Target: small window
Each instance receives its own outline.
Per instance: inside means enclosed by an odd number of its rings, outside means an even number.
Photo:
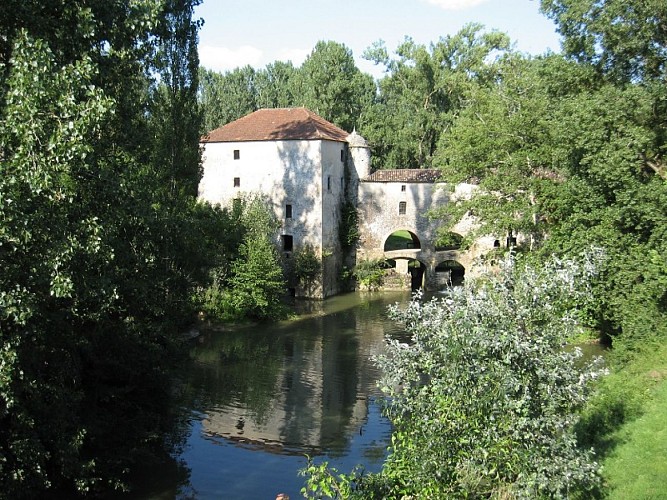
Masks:
[[[292,205],[290,204],[286,204],[285,211],[285,218],[287,219],[291,219],[292,217]]]
[[[406,185],[401,185],[401,191],[404,192],[406,191]]]
[[[399,215],[405,215],[406,213],[406,202],[400,202],[399,205]]]
[[[328,176],[327,181],[327,190],[330,191],[331,191],[331,176]]]
[[[341,190],[344,190],[344,177],[341,177],[340,180],[340,184]]]
[[[233,156],[234,160],[239,160],[240,158],[240,150],[237,149],[233,151]]]
[[[345,150],[341,149],[340,154],[340,159],[342,163],[344,160],[344,151]]]
[[[234,187],[240,187],[240,177],[234,177],[233,183]]]
[[[287,252],[291,252],[293,249],[293,236],[291,235],[282,235],[281,238],[282,239],[283,251]]]

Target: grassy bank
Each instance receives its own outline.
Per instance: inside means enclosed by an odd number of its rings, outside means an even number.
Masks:
[[[667,499],[667,428],[665,417],[667,413],[667,345],[646,349],[640,354],[634,356],[632,361],[615,370],[602,383],[601,390],[586,412],[582,428],[583,440],[596,447],[604,468],[605,488],[609,499]]]

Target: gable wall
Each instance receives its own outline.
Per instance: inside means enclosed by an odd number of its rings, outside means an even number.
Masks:
[[[212,203],[227,205],[235,198],[253,193],[260,193],[267,197],[278,219],[283,225],[283,232],[294,236],[295,245],[308,243],[316,248],[321,247],[321,212],[322,202],[320,148],[319,141],[259,141],[251,142],[206,143],[203,154],[204,173],[199,188],[199,197]],[[292,204],[292,220],[285,218],[285,204]],[[239,177],[240,187],[234,187],[234,177]],[[240,155],[239,160],[234,160],[234,150],[238,150]]]
[[[359,186],[359,200],[358,204],[360,237],[360,258],[375,258],[374,252],[382,252],[386,238],[395,231],[404,229],[412,232],[419,237],[422,248],[433,250],[433,244],[439,222],[429,220],[426,214],[430,209],[446,204],[450,198],[444,184],[393,182],[362,182]],[[404,215],[399,214],[399,205],[402,201],[406,203],[406,211]],[[401,190],[404,185],[405,191]]]
[[[317,253],[324,256],[324,278],[322,283],[307,293],[314,296],[327,296],[339,292],[337,278],[342,268],[342,261],[338,236],[338,226],[344,194],[344,160],[346,156],[346,145],[340,142],[319,140],[315,141],[261,141],[205,143],[203,154],[203,176],[199,186],[199,197],[212,203],[230,205],[233,199],[259,192],[267,198],[282,226],[275,239],[279,242],[280,233],[293,236],[293,250],[310,244]],[[292,219],[286,219],[286,204],[292,205]],[[234,149],[239,151],[239,159],[234,160]],[[240,186],[234,187],[234,178],[239,178]]]

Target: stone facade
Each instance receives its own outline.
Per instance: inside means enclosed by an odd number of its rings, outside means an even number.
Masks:
[[[443,278],[436,275],[436,267],[444,260],[457,260],[467,269],[472,267],[475,258],[493,247],[493,238],[480,239],[469,252],[439,251],[434,246],[438,222],[427,218],[428,211],[449,202],[453,197],[470,196],[473,186],[460,184],[452,193],[444,183],[437,182],[439,171],[418,169],[382,170],[372,173],[370,147],[356,131],[349,134],[304,108],[260,110],[212,132],[203,141],[203,161],[204,173],[199,188],[199,197],[212,203],[229,204],[246,194],[261,194],[267,201],[282,225],[275,239],[287,261],[300,249],[310,245],[322,262],[322,275],[306,285],[295,286],[296,296],[323,298],[340,292],[339,280],[345,260],[339,240],[339,229],[343,203],[346,199],[358,208],[360,240],[354,259],[384,258],[395,260],[397,274],[408,273],[408,260],[417,260],[426,268],[425,288],[436,288]],[[418,242],[417,248],[407,248],[402,251],[384,252],[384,245],[390,235],[399,230],[408,230]],[[464,236],[475,222],[468,218],[460,222],[455,230]]]
[[[306,286],[297,287],[295,294],[315,298],[323,298],[340,292],[338,278],[343,269],[338,230],[345,190],[345,166],[348,150],[346,141],[347,133],[339,129],[309,131],[305,125],[312,119],[315,129],[322,119],[302,108],[286,110],[260,110],[258,120],[273,118],[275,122],[268,125],[276,129],[266,139],[264,130],[257,130],[255,121],[250,120],[242,134],[230,138],[221,133],[212,132],[203,142],[203,176],[199,186],[199,197],[212,203],[227,204],[245,195],[260,194],[265,198],[281,224],[280,234],[275,236],[285,260],[293,259],[295,251],[310,246],[322,260],[323,268],[322,276]],[[291,123],[302,124],[302,127],[286,128]]]

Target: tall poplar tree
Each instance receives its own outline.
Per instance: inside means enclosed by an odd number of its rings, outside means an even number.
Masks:
[[[181,255],[188,234],[174,229],[185,226],[183,212],[195,199],[199,167],[198,143],[196,25],[191,19],[194,0],[147,0],[112,2],[93,0],[40,2],[7,0],[0,8],[0,169],[0,471],[1,493],[12,498],[34,498],[45,494],[74,496],[122,485],[136,450],[148,446],[161,447],[161,434],[168,428],[169,370],[177,356],[178,329],[187,319],[191,263]]]

